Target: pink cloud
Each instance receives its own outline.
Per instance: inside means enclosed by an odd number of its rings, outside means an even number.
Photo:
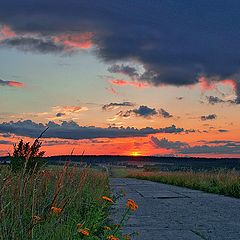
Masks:
[[[211,90],[215,88],[215,82],[212,82],[208,81],[208,79],[204,77],[200,77],[199,80],[199,84],[201,89],[206,90]]]
[[[10,38],[16,37],[16,33],[11,30],[7,25],[3,25],[0,30],[0,41]]]
[[[233,89],[235,92],[237,89],[237,84],[235,80],[229,79],[227,79],[220,82],[223,84],[230,85]]]
[[[133,81],[129,81],[121,79],[113,79],[109,80],[110,83],[114,85],[121,86],[132,86],[138,88],[145,88],[151,86],[147,83],[137,82]]]
[[[233,89],[234,90],[236,91],[237,87],[237,84],[235,80],[231,79],[226,79],[219,81],[213,81],[215,80],[210,81],[206,78],[204,77],[200,77],[199,80],[200,87],[204,90],[211,90],[215,88],[217,83],[220,83],[226,85],[230,85]]]
[[[118,93],[113,87],[109,87],[105,89],[107,90],[113,94],[116,95],[118,95]]]
[[[71,35],[72,34],[63,34],[52,38],[55,43],[59,43],[64,45],[68,47],[82,49],[88,49],[92,47],[93,45],[92,41],[93,33],[89,32],[85,32],[87,33]]]
[[[24,84],[20,82],[13,81],[9,81],[8,84],[8,86],[13,87],[21,88],[24,87]]]
[[[57,44],[63,45],[67,49],[73,49],[71,48],[78,49],[88,49],[92,47],[93,46],[92,39],[94,35],[94,34],[90,32],[84,32],[86,33],[76,34],[61,34],[56,36],[52,36],[50,37],[53,42]],[[40,34],[19,33],[17,34],[13,31],[12,31],[10,27],[6,25],[3,25],[0,29],[0,41],[5,41],[3,40],[19,37],[23,37],[23,38],[27,37],[43,39],[46,37],[40,35]]]
[[[24,83],[19,82],[15,81],[9,81],[1,80],[0,78],[0,86],[4,86],[15,87],[20,88],[24,87]]]

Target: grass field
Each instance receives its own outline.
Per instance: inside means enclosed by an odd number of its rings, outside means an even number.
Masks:
[[[144,180],[148,180],[158,182],[180,186],[212,193],[220,194],[233,197],[240,198],[240,176],[239,172],[234,171],[202,172],[197,172],[197,173],[189,171],[190,172],[147,172],[133,171],[129,171],[126,176],[130,178],[135,178]]]
[[[119,230],[119,225],[106,226],[108,215],[109,206],[112,204],[109,191],[108,180],[106,173],[88,168],[70,167],[66,165],[62,167],[49,167],[31,175],[25,174],[23,172],[16,174],[11,173],[6,166],[0,166],[0,239],[14,240],[31,239],[40,239],[44,240],[49,239],[53,240],[68,239],[108,239],[112,240],[123,239]]]

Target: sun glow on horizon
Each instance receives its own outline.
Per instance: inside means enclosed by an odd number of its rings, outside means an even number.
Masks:
[[[141,153],[137,151],[134,151],[130,153],[130,156],[142,156],[142,154]]]

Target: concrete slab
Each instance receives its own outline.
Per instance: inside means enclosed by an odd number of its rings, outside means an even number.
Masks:
[[[179,198],[186,197],[188,196],[180,195],[180,194],[169,191],[153,191],[153,192],[150,190],[141,190],[139,191],[135,191],[138,193],[143,197],[146,198],[160,198],[158,199],[163,198]]]
[[[138,240],[160,240],[164,239],[175,240],[197,240],[201,239],[214,240],[240,240],[240,200],[232,198],[174,186],[142,180],[130,179],[123,179],[110,179],[110,184],[113,192],[117,192],[123,189],[126,191],[127,196],[118,200],[118,202],[112,211],[112,220],[117,224],[124,210],[126,202],[128,198],[132,198],[139,204],[139,208],[130,218],[124,229],[125,233],[138,232],[138,235],[132,238]]]

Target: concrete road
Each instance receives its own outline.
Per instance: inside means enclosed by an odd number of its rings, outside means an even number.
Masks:
[[[119,221],[121,214],[124,210],[127,199],[130,198],[134,199],[139,206],[139,208],[130,218],[125,228],[125,233],[138,232],[138,235],[132,239],[145,240],[199,240],[203,239],[212,240],[240,240],[240,199],[226,197],[219,195],[206,193],[199,191],[148,181],[122,178],[110,178],[110,184],[113,192],[115,193],[124,189],[127,195],[126,198],[121,198],[112,211],[112,218],[115,223]]]

